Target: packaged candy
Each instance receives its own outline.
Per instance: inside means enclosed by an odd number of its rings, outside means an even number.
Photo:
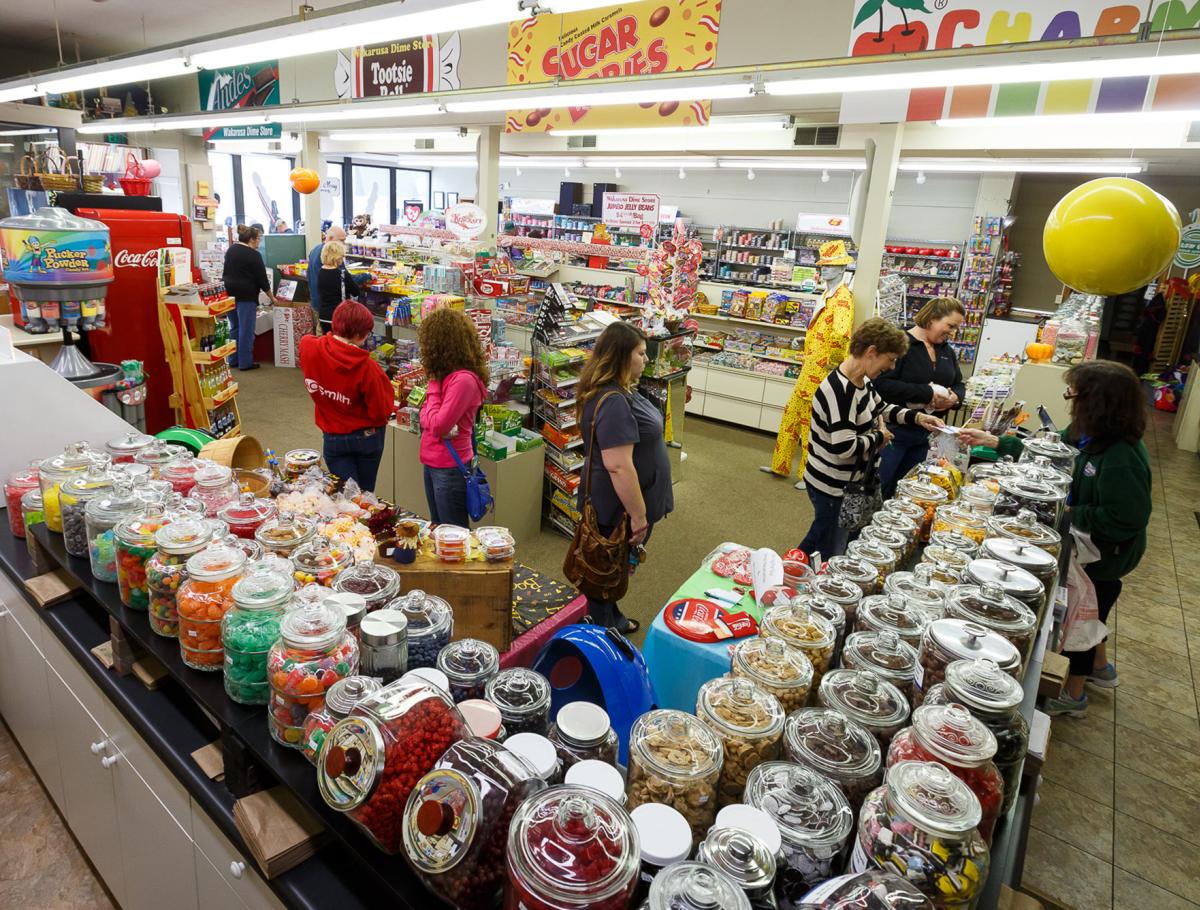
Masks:
[[[149,594],[146,577],[146,564],[157,550],[155,536],[158,530],[168,523],[161,504],[153,501],[144,506],[140,512],[132,515],[116,525],[114,532],[117,544],[117,583],[122,602],[129,608],[147,610],[149,605]]]
[[[4,485],[5,502],[11,531],[15,537],[25,538],[25,526],[22,518],[21,499],[27,492],[39,489],[39,462],[34,461],[29,467],[14,472],[6,481]]]
[[[501,671],[486,684],[484,693],[487,700],[499,709],[507,734],[532,733],[543,735],[548,731],[551,702],[551,688],[548,680],[538,672],[520,666]]]
[[[692,827],[694,839],[699,840],[713,823],[717,808],[717,786],[723,764],[723,747],[717,736],[694,716],[673,710],[657,710],[645,713],[635,723],[630,733],[627,806],[631,809],[646,803],[659,802],[678,807]]]
[[[813,769],[839,787],[856,815],[867,794],[881,783],[883,778],[882,754],[876,739],[868,730],[835,710],[824,708],[806,708],[789,715],[785,722],[784,735],[784,753],[787,760]]]
[[[177,606],[177,596],[180,588],[187,577],[186,561],[210,543],[216,528],[212,522],[202,518],[182,518],[159,529],[155,534],[156,553],[146,562],[146,578],[149,597],[149,621],[152,631],[165,637],[178,638],[179,628]]]
[[[451,697],[457,702],[484,696],[486,683],[499,673],[499,653],[493,645],[476,639],[463,639],[446,646],[438,655],[437,666],[449,679]]]
[[[225,690],[231,699],[242,704],[266,705],[269,701],[270,691],[267,673],[267,662],[270,649],[278,639],[280,622],[293,594],[293,585],[289,566],[265,561],[249,564],[243,577],[234,584],[232,591],[233,604],[222,619],[221,640],[224,653],[223,669]]]
[[[43,499],[46,526],[48,530],[62,534],[62,522],[59,498],[59,493],[63,482],[77,474],[82,474],[92,463],[93,452],[86,442],[75,442],[67,445],[62,453],[42,461],[39,466],[38,480]]]
[[[445,562],[462,562],[468,560],[470,548],[470,533],[467,529],[452,525],[440,525],[433,532],[435,551],[438,558]]]
[[[320,465],[321,457],[320,453],[313,449],[295,449],[285,453],[283,464],[284,473],[288,480],[294,481],[307,471]]]
[[[240,550],[223,542],[215,542],[190,557],[185,564],[187,579],[181,584],[176,596],[179,624],[178,629],[182,659],[190,668],[217,673],[223,669],[224,661],[221,633],[222,618],[233,604],[232,591],[246,564],[246,557]]]
[[[315,766],[326,736],[339,721],[347,716],[360,701],[382,688],[380,681],[365,675],[348,676],[334,684],[326,694],[324,705],[306,716],[303,729],[302,754]],[[265,652],[263,674],[265,679]]]
[[[723,747],[724,756],[718,791],[718,807],[741,802],[747,779],[752,769],[763,762],[777,760],[780,755],[785,713],[778,699],[748,680],[740,677],[720,677],[705,683],[698,692],[696,716],[718,735]]]

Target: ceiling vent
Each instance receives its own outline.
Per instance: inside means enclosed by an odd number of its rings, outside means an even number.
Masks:
[[[827,126],[803,126],[795,128],[794,146],[810,148],[817,147],[838,147],[840,140],[840,126],[835,125]]]
[[[594,135],[582,135],[578,136],[568,136],[568,149],[595,149],[597,146],[597,137]]]
[[[414,150],[419,151],[432,151],[435,147],[435,140],[430,138],[418,138],[414,140]]]

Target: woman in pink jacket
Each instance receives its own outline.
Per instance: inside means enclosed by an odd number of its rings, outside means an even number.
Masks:
[[[426,396],[420,412],[420,459],[424,467],[424,480],[431,521],[437,524],[469,525],[466,497],[466,481],[447,446],[452,446],[462,463],[469,466],[474,456],[474,423],[485,396],[489,375],[481,342],[473,322],[461,311],[443,308],[435,311],[423,320],[419,332],[420,358],[429,380]]]

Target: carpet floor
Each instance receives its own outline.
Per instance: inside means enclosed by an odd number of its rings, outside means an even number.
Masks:
[[[813,516],[806,494],[794,490],[791,482],[759,472],[759,466],[768,462],[774,439],[770,435],[688,415],[682,436],[686,457],[675,485],[675,511],[655,529],[645,565],[636,573],[621,609],[646,627],[678,586],[697,569],[705,556],[724,541],[785,551],[800,542]],[[320,447],[321,435],[312,422],[312,405],[298,370],[265,365],[257,371],[236,374],[241,388],[238,399],[244,431],[280,454],[296,447]],[[545,574],[559,579],[568,540],[553,530],[543,530],[535,539],[518,541],[517,559]]]

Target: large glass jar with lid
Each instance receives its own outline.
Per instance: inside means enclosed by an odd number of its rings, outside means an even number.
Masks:
[[[211,462],[202,462],[194,472],[194,485],[188,495],[204,504],[206,517],[215,517],[223,507],[237,500],[239,496],[239,489],[232,476],[232,470],[228,467]]]
[[[267,660],[267,671],[270,688],[269,730],[273,738],[282,745],[297,749],[301,747],[305,715],[323,706],[325,694],[338,680],[357,674],[359,667],[359,649],[357,640],[346,629],[346,614],[338,604],[312,598],[303,598],[303,605],[286,612],[280,622],[280,637],[271,648]]]
[[[957,501],[941,506],[936,510],[931,532],[931,542],[933,542],[932,535],[941,532],[957,532],[974,543],[976,549],[986,535],[985,525],[985,517],[967,505]]]
[[[143,506],[141,511],[133,514],[118,523],[114,530],[117,547],[117,580],[120,597],[124,605],[134,609],[147,610],[149,605],[149,593],[146,576],[146,564],[157,550],[155,535],[168,521],[160,502],[152,501]]]
[[[764,612],[760,625],[760,636],[768,639],[777,637],[803,652],[813,666],[813,685],[819,685],[821,678],[831,665],[836,641],[836,631],[830,622],[823,617],[813,612],[805,598],[799,598],[772,608]]]
[[[864,599],[860,606],[854,632],[889,632],[914,648],[918,647],[925,627],[934,618],[923,611],[920,607],[911,605],[909,601],[899,594],[882,594]]]
[[[224,664],[221,630],[222,618],[233,605],[233,588],[243,573],[247,560],[242,550],[218,540],[190,557],[185,564],[187,577],[178,589],[176,600],[178,614],[181,655],[185,664],[195,669],[213,672],[221,672]]]
[[[114,438],[106,443],[105,448],[111,459],[113,464],[129,464],[133,463],[138,452],[155,442],[155,437],[136,431],[131,431],[125,435]]]
[[[884,581],[884,595],[900,595],[909,606],[920,610],[932,619],[940,618],[944,615],[946,587],[933,580],[932,567],[918,565],[910,572],[896,572]]]
[[[522,801],[546,787],[526,762],[493,741],[472,737],[452,744],[428,773],[418,781],[405,806],[403,836],[405,858],[425,886],[451,906],[465,910],[494,910],[506,881],[504,861],[510,821]]]
[[[394,855],[403,849],[404,806],[418,781],[428,773],[451,745],[468,737],[468,727],[446,692],[423,680],[411,678],[397,680],[360,700],[327,734],[317,760],[318,787],[327,805],[352,819],[381,850]],[[313,695],[321,700],[313,709],[320,710],[325,698]]]
[[[981,586],[994,585],[1000,588],[1006,595],[1019,601],[1037,616],[1040,615],[1046,603],[1047,589],[1041,580],[1029,571],[1007,562],[985,557],[981,557],[970,562],[964,575],[964,584]]]
[[[453,633],[453,610],[444,599],[415,588],[387,605],[389,609],[400,609],[408,618],[408,667],[412,669],[436,667],[439,653],[449,642]]]
[[[993,517],[1015,516],[1023,510],[1031,511],[1039,523],[1052,527],[1057,527],[1065,507],[1066,495],[1063,491],[1046,483],[1025,478],[1019,475],[1002,479],[999,484],[1001,488],[993,510]]]
[[[836,574],[822,573],[813,578],[809,584],[809,592],[814,596],[825,597],[841,606],[846,616],[848,627],[853,625],[859,603],[864,595],[861,587],[849,579]]]
[[[626,806],[631,810],[643,804],[656,802],[677,806],[691,826],[694,840],[701,840],[714,821],[717,808],[717,789],[723,762],[722,743],[715,733],[695,716],[677,710],[663,709],[644,713],[634,724],[629,736],[629,763]]]
[[[980,542],[959,528],[945,527],[931,532],[928,542],[929,546],[960,553],[966,556],[973,557],[978,553]],[[933,561],[931,558],[925,561]]]
[[[563,773],[578,763],[591,760],[602,761],[615,765],[618,758],[619,741],[606,710],[590,702],[577,701],[563,705],[559,710],[546,735],[555,748]]]
[[[187,496],[195,486],[195,475],[199,467],[209,463],[195,457],[191,451],[185,451],[176,455],[159,469],[159,479],[166,481],[171,485],[173,491],[183,496]]]
[[[1053,465],[1050,460],[1044,457],[1038,456],[1029,461],[1019,464],[1016,473],[1028,479],[1045,483],[1059,490],[1064,493],[1068,493],[1073,481],[1072,473],[1061,470]]]
[[[939,910],[972,910],[988,877],[990,859],[988,847],[977,831],[981,813],[978,800],[968,787],[943,765],[930,762],[900,761],[888,769],[885,784],[869,795],[860,813],[850,870],[857,873],[870,869],[898,872],[930,899]]]
[[[889,767],[901,761],[924,761],[941,763],[968,786],[979,802],[981,814],[978,831],[987,843],[991,843],[994,826],[1002,807],[1004,783],[1000,772],[992,761],[997,745],[995,738],[989,729],[960,704],[940,705],[924,704],[914,712],[912,725],[899,733],[892,741],[885,764]]]
[[[961,585],[950,590],[947,602],[947,615],[976,623],[1001,635],[1012,644],[1020,655],[1022,666],[1031,652],[1037,630],[1037,615],[1024,603],[1005,593],[1004,588],[995,581],[989,581],[981,585]],[[1022,573],[1031,581],[1037,582],[1030,574]],[[976,559],[976,563],[989,561]],[[1022,570],[1008,569],[1014,573]]]
[[[1001,635],[977,623],[959,618],[948,617],[931,623],[927,628],[919,650],[913,702],[914,708],[922,704],[926,691],[944,680],[947,665],[956,660],[988,659],[996,663],[999,668],[1016,679],[1020,679],[1021,657],[1015,646]]]
[[[333,589],[338,592],[359,594],[366,600],[368,613],[387,607],[396,597],[400,589],[400,576],[393,568],[371,561],[351,566],[338,574],[333,583]]]
[[[283,469],[285,477],[292,482],[306,471],[319,466],[321,458],[321,453],[314,449],[293,449],[284,454]]]
[[[1042,584],[1046,603],[1057,585],[1058,575],[1058,559],[1048,551],[1023,540],[1012,538],[988,537],[981,548],[981,557],[993,560],[1022,569],[1035,577]]]
[[[739,884],[721,869],[701,861],[685,861],[668,866],[656,877],[650,889],[646,910],[700,910],[704,908],[720,908],[724,910],[750,910],[749,899]]]
[[[874,568],[878,576],[875,588],[871,593],[878,593],[882,586],[883,579],[897,569],[903,551],[889,547],[878,540],[860,539],[849,544],[846,552],[847,556],[869,564]]]
[[[318,535],[309,543],[294,551],[291,556],[296,582],[303,585],[315,583],[327,587],[332,587],[337,576],[352,564],[354,558],[352,549],[342,542]]]
[[[566,785],[550,788],[525,799],[515,813],[508,832],[504,910],[627,910],[636,886],[639,870],[640,843],[637,830],[625,809],[614,800],[598,791]]]
[[[146,563],[146,579],[149,596],[149,623],[152,631],[165,637],[176,638],[179,632],[177,597],[180,589],[187,577],[186,564],[188,559],[211,543],[215,529],[214,523],[202,518],[182,518],[159,529],[155,534],[156,553]]]
[[[1013,515],[994,514],[988,521],[987,527],[989,536],[1018,540],[1040,547],[1056,557],[1060,555],[1062,547],[1061,535],[1050,526],[1040,522],[1037,515],[1032,510],[1022,510]]]
[[[907,724],[910,711],[909,702],[897,687],[870,671],[843,668],[829,672],[818,690],[818,701],[821,706],[834,709],[863,726],[877,738],[882,751],[886,751],[894,735]]]
[[[448,644],[439,654],[436,666],[449,680],[451,695],[456,703],[469,699],[483,698],[488,681],[499,673],[499,655],[497,649],[489,643],[470,638]]]
[[[844,609],[841,605],[830,599],[820,595],[808,594],[803,596],[812,613],[827,620],[834,628],[836,636],[831,664],[836,664],[840,657],[842,647],[847,630],[848,620]]]
[[[933,525],[936,509],[950,501],[950,497],[946,489],[926,479],[916,477],[899,480],[896,489],[896,497],[921,508],[922,514],[919,524],[921,539],[926,542]]]
[[[228,526],[230,533],[242,539],[254,540],[258,529],[267,521],[275,517],[278,508],[269,500],[256,497],[253,492],[242,492],[237,499],[227,504],[217,511],[217,517]]]
[[[844,793],[833,783],[806,766],[784,762],[769,762],[754,769],[746,786],[745,803],[765,812],[775,820],[782,836],[782,858],[777,875],[777,893],[783,908],[797,907],[805,893],[812,887],[844,871],[854,826],[854,815]]]
[[[721,827],[718,821],[697,849],[697,861],[724,873],[742,890],[749,901],[750,910],[777,907],[774,895],[774,882],[777,870],[776,857],[766,845],[750,831],[736,827]]]
[[[909,538],[904,532],[894,527],[890,527],[886,521],[882,523],[872,523],[863,528],[859,536],[859,541],[870,542],[882,546],[896,554],[897,562],[902,561],[908,557],[914,548],[914,540]]]
[[[863,596],[878,593],[882,580],[875,565],[862,559],[847,555],[839,555],[828,560],[824,572],[828,574],[841,577],[854,584],[859,588]]]
[[[959,502],[969,507],[985,519],[992,514],[998,491],[985,483],[969,483],[960,489]]]
[[[34,461],[28,467],[17,470],[8,477],[4,485],[5,502],[11,532],[16,537],[25,538],[25,527],[22,519],[21,500],[25,493],[34,490],[39,490],[39,466],[40,462]]]
[[[709,681],[700,688],[697,699],[696,716],[717,734],[723,745],[724,759],[718,789],[718,807],[741,802],[747,779],[753,768],[766,761],[778,760],[780,754],[785,713],[777,698],[746,679],[738,677],[721,677]]]
[[[866,631],[854,633],[849,637],[843,651],[842,666],[847,669],[869,671],[895,686],[907,701],[911,701],[917,657],[917,648],[902,640],[894,631]]]
[[[920,541],[920,522],[923,518],[924,512],[917,506],[903,500],[888,500],[882,509],[876,512],[868,528],[902,536],[905,543],[903,559],[911,558],[915,553]],[[910,514],[909,508],[918,514]]]
[[[132,486],[127,482],[117,481],[109,491],[89,501],[85,508],[85,526],[88,539],[88,553],[93,576],[98,580],[113,583],[117,583],[117,551],[114,529],[122,521],[141,511],[144,507],[143,503],[134,493]]]
[[[266,521],[256,529],[254,539],[263,546],[266,551],[288,559],[297,550],[309,542],[316,533],[315,523],[309,519],[284,511],[274,518]]]
[[[347,716],[360,701],[382,688],[381,682],[376,678],[356,674],[338,681],[326,692],[324,706],[306,715],[302,743],[302,753],[315,766],[326,736],[338,722]],[[263,674],[265,678],[265,656]]]
[[[1015,472],[1016,463],[1011,456],[1006,455],[994,462],[976,462],[970,466],[966,478],[968,483],[985,483],[998,492],[998,478],[1011,475]]]
[[[551,705],[551,687],[546,677],[536,671],[521,667],[513,667],[500,672],[485,685],[485,698],[500,710],[504,728],[508,736],[521,733],[535,733],[544,736],[548,730]]]
[[[838,786],[856,815],[868,793],[882,782],[882,754],[877,740],[869,731],[837,710],[822,708],[806,708],[787,716],[784,727],[784,755],[788,761],[809,767]]]
[[[956,547],[931,542],[924,548],[919,566],[925,566],[931,579],[936,575],[943,577],[949,574],[961,578],[974,555]],[[951,536],[962,537],[956,532],[944,532],[942,536],[947,537]],[[933,536],[938,536],[937,531]]]
[[[242,704],[267,705],[271,696],[267,668],[268,653],[279,637],[280,622],[292,598],[293,588],[290,573],[269,561],[249,564],[244,575],[232,588],[232,606],[224,615],[221,627],[221,640],[224,653],[223,666],[225,691],[231,699]]]
[[[62,453],[42,461],[39,466],[38,482],[42,494],[46,528],[57,533],[62,533],[63,528],[59,495],[63,482],[78,474],[82,474],[92,463],[92,458],[94,454],[86,442],[74,442],[67,445]]]
[[[731,675],[750,680],[777,698],[787,714],[805,706],[813,682],[814,668],[804,651],[789,644],[781,637],[755,637],[742,640],[734,648],[731,660]]]
[[[186,450],[181,446],[167,443],[161,440],[156,440],[137,451],[133,463],[145,465],[151,469],[151,479],[159,480],[162,467],[177,455]]]
[[[109,472],[108,455],[97,455],[84,472],[75,474],[63,481],[59,493],[59,497],[64,547],[69,554],[81,558],[88,555],[88,542],[85,513],[87,502],[106,493],[112,488],[113,480]]]
[[[1069,445],[1056,433],[1036,435],[1024,441],[1018,464],[1034,462],[1040,458],[1045,458],[1055,467],[1069,475],[1073,473],[1079,450]]]

